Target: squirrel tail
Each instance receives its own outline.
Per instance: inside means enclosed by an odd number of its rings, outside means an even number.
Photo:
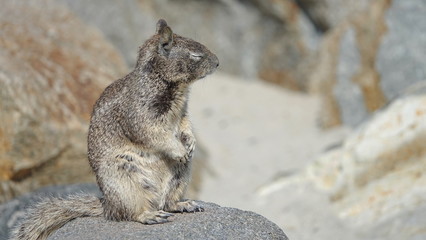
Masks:
[[[13,229],[11,240],[45,240],[49,235],[49,234],[58,229],[70,221],[78,217],[99,216],[103,216],[103,210],[101,202],[98,197],[85,195],[75,195],[64,198],[49,198],[42,201],[29,209],[24,220]]]

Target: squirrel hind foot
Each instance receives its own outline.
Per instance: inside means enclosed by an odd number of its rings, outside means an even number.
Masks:
[[[187,200],[183,201],[177,202],[171,205],[167,210],[168,210],[171,212],[203,212],[204,210],[204,208],[194,201],[192,200]]]
[[[147,211],[138,216],[136,220],[137,221],[141,223],[149,225],[154,224],[159,224],[169,222],[168,218],[174,215],[171,213],[160,210],[161,211]]]

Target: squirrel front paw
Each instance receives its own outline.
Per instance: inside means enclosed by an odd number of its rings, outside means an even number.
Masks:
[[[175,161],[177,161],[181,163],[186,163],[190,158],[189,154],[186,148],[182,145],[180,145],[180,146],[169,153],[170,158]]]
[[[195,150],[196,140],[194,136],[192,134],[182,133],[181,138],[181,140],[185,147],[187,151],[187,160],[191,160],[193,156],[194,150]]]
[[[177,141],[172,149],[168,151],[168,155],[170,159],[177,161],[181,163],[185,163],[189,161],[192,159],[195,147],[196,140],[192,134],[185,133],[181,133],[179,141]]]

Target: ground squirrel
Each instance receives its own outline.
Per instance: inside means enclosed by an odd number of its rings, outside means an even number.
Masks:
[[[57,198],[46,199],[30,209],[25,219],[14,229],[12,239],[38,240],[46,238],[53,231],[73,219],[86,216],[103,216],[107,219],[119,221],[135,221],[147,224],[151,224],[167,222],[172,212],[191,212],[203,210],[196,202],[182,199],[190,178],[191,160],[195,145],[195,140],[187,114],[187,106],[189,87],[191,83],[213,72],[219,65],[218,58],[200,43],[175,34],[162,18],[157,24],[156,34],[149,39],[140,47],[136,68],[123,78],[116,81],[106,88],[96,103],[93,110],[88,135],[88,154],[89,162],[94,172],[103,195],[100,199],[94,196],[72,196],[65,199]]]

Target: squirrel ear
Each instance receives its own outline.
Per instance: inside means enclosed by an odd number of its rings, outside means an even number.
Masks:
[[[159,44],[159,52],[164,55],[166,55],[171,48],[172,47],[173,39],[173,33],[171,29],[167,24],[167,23],[164,19],[160,19],[157,23],[157,27],[156,32],[160,37]]]
[[[166,27],[168,26],[166,21],[163,19],[159,19],[156,25],[156,34],[160,34],[161,30]]]

